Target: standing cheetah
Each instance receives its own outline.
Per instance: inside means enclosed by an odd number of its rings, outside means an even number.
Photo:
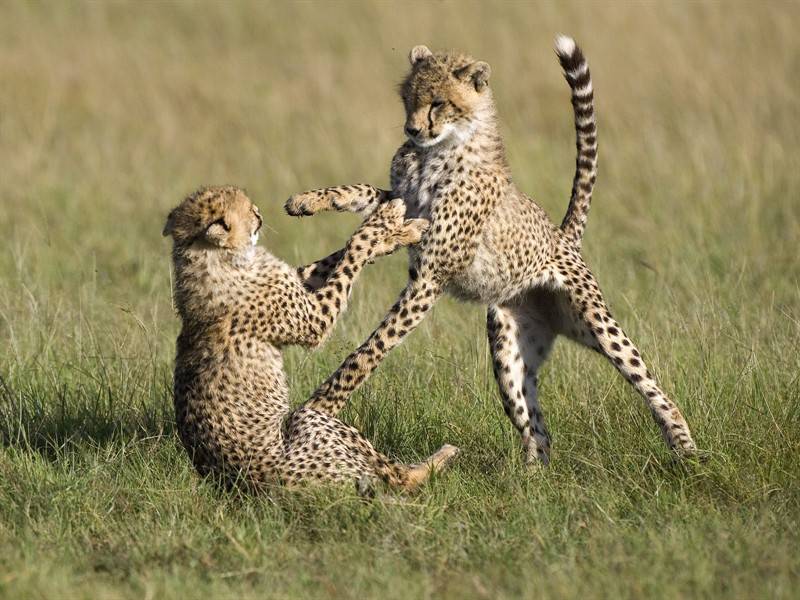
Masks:
[[[260,488],[271,482],[293,484],[310,481],[357,481],[364,484],[380,478],[393,487],[411,489],[423,482],[432,470],[441,469],[457,450],[447,445],[419,466],[398,464],[378,452],[358,431],[329,414],[305,405],[291,413],[280,348],[286,344],[319,345],[330,332],[339,314],[344,310],[354,281],[364,266],[374,258],[391,253],[399,246],[417,242],[427,223],[420,219],[404,220],[405,207],[400,199],[382,205],[367,218],[344,249],[319,262],[296,270],[255,245],[263,218],[243,192],[234,187],[203,188],[189,197],[170,213],[163,233],[174,239],[175,301],[183,325],[177,341],[174,393],[177,425],[181,439],[200,474],[217,476],[228,485],[243,482],[247,488]]]
[[[596,174],[597,148],[592,85],[588,64],[572,38],[559,36],[555,49],[571,89],[577,140],[577,161],[570,203],[560,228],[555,226],[541,208],[512,183],[489,83],[490,65],[458,53],[432,53],[426,46],[417,46],[410,51],[411,71],[399,88],[406,113],[405,132],[408,138],[391,161],[391,191],[361,185],[327,188],[292,196],[285,206],[290,215],[308,215],[323,210],[369,212],[394,197],[405,198],[408,216],[429,218],[431,225],[420,244],[410,250],[410,277],[407,286],[379,327],[315,393],[308,406],[335,415],[349,396],[377,366],[383,357],[419,324],[441,294],[449,293],[459,298],[488,304],[487,328],[496,377],[507,415],[520,433],[528,464],[549,462],[550,438],[544,423],[537,392],[537,371],[547,356],[557,335],[564,335],[604,355],[643,397],[670,448],[680,455],[692,455],[696,448],[681,412],[657,384],[634,345],[610,313],[595,279],[581,257],[580,248]]]

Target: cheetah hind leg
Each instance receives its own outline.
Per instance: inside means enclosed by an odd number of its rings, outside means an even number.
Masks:
[[[376,468],[377,475],[387,483],[390,488],[406,492],[414,491],[427,481],[433,473],[438,473],[447,468],[459,452],[457,447],[446,443],[436,452],[421,463],[406,465],[389,461],[383,457],[379,458]],[[362,491],[363,479],[358,482],[359,494],[364,495]]]
[[[547,293],[528,292],[520,303],[508,306],[491,305],[487,312],[487,329],[495,376],[506,414],[521,435],[526,464],[532,467],[549,464],[550,436],[547,430],[538,397],[538,369],[546,359],[553,344],[555,335],[549,322],[546,308]]]
[[[567,280],[565,287],[566,294],[562,298],[563,333],[572,339],[604,355],[643,398],[657,424],[668,447],[680,457],[688,457],[697,455],[697,449],[683,415],[677,406],[659,386],[646,365],[639,351],[612,316],[592,273],[579,257],[573,257],[575,266],[569,278],[567,268],[562,272]]]

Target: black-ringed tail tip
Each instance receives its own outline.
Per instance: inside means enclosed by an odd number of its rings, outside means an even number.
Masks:
[[[593,102],[593,87],[589,66],[580,48],[572,37],[559,34],[555,40],[555,50],[571,92],[578,154],[569,207],[561,225],[562,230],[566,238],[572,241],[576,248],[580,247],[585,228],[597,171],[597,148],[596,125]]]
[[[559,59],[560,64],[568,76],[574,81],[588,71],[588,65],[580,48],[576,43],[574,39],[560,33],[555,39],[554,44],[556,53]],[[590,80],[588,85],[592,86]]]

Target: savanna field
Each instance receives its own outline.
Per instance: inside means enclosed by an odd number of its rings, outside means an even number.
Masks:
[[[800,158],[800,48],[798,3],[221,3],[35,3],[11,1],[0,4],[0,596],[7,598],[377,598],[800,597]],[[554,448],[549,469],[527,470],[497,394],[486,342],[484,307],[445,300],[369,380],[343,415],[384,452],[415,462],[447,442],[463,449],[454,467],[412,497],[388,494],[366,503],[351,489],[280,491],[256,499],[224,493],[196,476],[177,438],[172,412],[171,369],[179,323],[171,303],[169,245],[160,235],[168,210],[202,183],[235,183],[246,188],[268,223],[260,242],[292,264],[312,262],[339,247],[359,222],[355,215],[325,214],[301,221],[284,216],[282,204],[291,193],[325,185],[364,182],[387,186],[390,157],[403,138],[403,110],[396,91],[412,45],[462,49],[491,64],[493,89],[515,181],[559,222],[567,206],[574,165],[573,109],[551,45],[559,31],[575,36],[589,58],[594,80],[601,165],[583,251],[616,315],[683,411],[707,460],[680,464],[671,458],[641,400],[601,357],[561,339],[542,373],[540,393]],[[404,285],[406,258],[401,252],[369,267],[331,341],[322,350],[286,352],[293,399],[298,405],[377,324]]]

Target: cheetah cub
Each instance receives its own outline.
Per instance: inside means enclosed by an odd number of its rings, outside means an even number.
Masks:
[[[385,481],[390,487],[411,490],[426,480],[431,472],[442,469],[458,449],[446,445],[426,461],[416,465],[399,464],[378,452],[357,430],[330,415],[305,405],[291,412],[280,348],[291,343],[314,347],[324,340],[346,305],[354,281],[367,263],[404,245],[417,243],[428,222],[420,219],[404,219],[405,207],[400,199],[384,204],[368,217],[342,250],[319,262],[295,270],[256,244],[262,220],[258,210],[241,190],[234,187],[203,188],[187,198],[170,213],[162,234],[172,236],[175,277],[175,299],[182,326],[177,342],[174,394],[177,425],[182,442],[199,473],[219,477],[226,485],[239,485],[256,490],[272,483],[297,484],[312,481]]]
[[[569,207],[560,227],[554,226],[542,208],[516,187],[512,180],[496,118],[496,111],[489,83],[491,69],[487,63],[459,53],[434,53],[422,45],[410,50],[411,70],[399,88],[406,113],[405,130],[408,140],[397,150],[391,164],[391,191],[363,185],[328,188],[292,196],[285,207],[291,215],[309,215],[325,209],[369,213],[396,196],[405,198],[408,217],[429,218],[431,225],[419,244],[411,250],[408,286],[377,329],[314,394],[308,405],[333,415],[390,350],[399,344],[420,322],[443,293],[488,305],[487,329],[495,373],[505,411],[520,434],[528,463],[549,462],[550,438],[544,422],[537,390],[537,373],[558,335],[563,335],[602,354],[642,396],[669,447],[682,456],[695,453],[695,444],[679,408],[660,388],[634,344],[611,315],[596,280],[581,256],[581,242],[596,176],[597,147],[592,84],[588,64],[574,40],[561,35],[555,49],[570,86],[577,139],[577,161]]]

